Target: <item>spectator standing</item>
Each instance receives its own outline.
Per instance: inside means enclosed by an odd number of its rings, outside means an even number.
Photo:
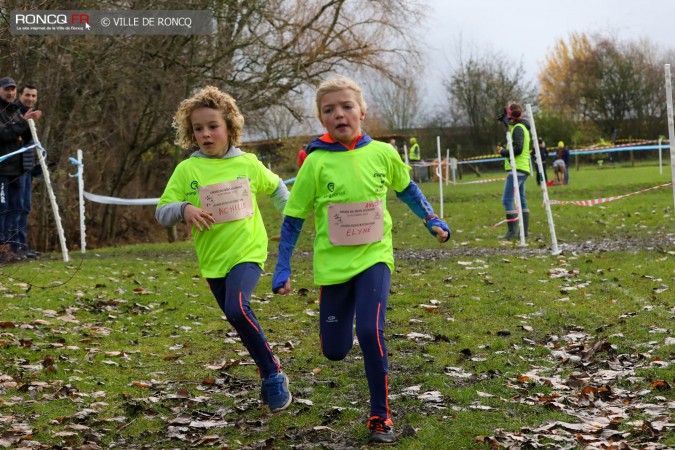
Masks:
[[[425,181],[421,175],[423,169],[426,169],[418,164],[421,162],[421,154],[420,147],[415,137],[411,137],[410,142],[411,146],[408,153],[408,157],[409,161],[413,168],[413,180],[416,182],[420,182]]]
[[[416,138],[412,137],[411,139],[410,137],[410,142],[411,146],[409,152],[409,160],[412,162],[419,162],[421,159],[421,154],[419,145]]]
[[[531,156],[532,164],[535,170],[536,174],[536,182],[538,186],[542,181],[545,182],[547,181],[546,166],[546,160],[548,156],[548,152],[546,148],[546,144],[542,138],[538,138],[538,142],[542,164],[543,174],[539,174],[539,167],[536,160],[536,149],[533,147],[531,151]]]
[[[392,138],[389,140],[389,144],[398,152],[401,157],[402,160],[404,160],[404,156],[398,146],[396,142],[396,139]]]
[[[561,157],[565,164],[565,176],[564,183],[565,185],[569,184],[569,180],[570,164],[570,152],[569,148],[565,145],[563,141],[558,142],[558,150],[562,150]]]
[[[514,181],[508,148],[498,147],[499,154],[505,158],[505,168],[507,176],[502,198],[502,203],[505,210],[508,229],[507,233],[499,238],[504,239],[515,239],[518,235],[518,214],[516,209],[514,187],[518,182],[525,237],[528,236],[529,220],[529,211],[526,200],[525,183],[530,173],[529,151],[531,139],[529,122],[522,117],[523,107],[517,103],[509,103],[500,119],[508,128],[511,138],[516,167],[517,179]]]
[[[17,253],[32,259],[38,256],[38,252],[28,246],[28,219],[32,206],[32,183],[34,175],[36,172],[36,154],[35,150],[28,150],[23,153],[23,166],[24,174],[19,177],[19,210],[17,242],[18,246]],[[15,102],[22,115],[30,110],[35,109],[38,99],[38,91],[37,87],[31,84],[25,84],[19,88],[18,97]],[[26,144],[29,145],[33,143],[32,137]]]
[[[20,207],[20,186],[19,179],[25,173],[22,153],[0,161],[0,262],[9,262],[19,259],[17,238]],[[0,158],[24,147],[31,139],[29,126],[27,120],[40,118],[41,112],[30,109],[23,114],[15,103],[16,95],[16,83],[11,77],[2,77],[0,81]]]

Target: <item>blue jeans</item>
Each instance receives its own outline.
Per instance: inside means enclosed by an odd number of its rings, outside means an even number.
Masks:
[[[515,196],[513,178],[512,172],[508,172],[503,194],[502,199],[502,203],[505,209],[506,213],[510,213],[513,214],[517,212],[515,202],[514,203]],[[529,211],[528,209],[525,192],[525,183],[529,175],[525,173],[517,172],[519,190],[521,207],[523,212]]]
[[[370,393],[371,416],[378,416],[386,419],[390,417],[388,399],[388,372],[389,366],[387,350],[384,339],[385,316],[388,300],[391,272],[385,263],[378,263],[355,276],[345,283],[321,287],[320,302],[320,337],[323,354],[329,359],[334,361],[343,360],[352,348],[354,332],[354,321],[356,317],[356,332],[361,349]]]
[[[21,202],[20,197],[20,186],[19,179],[22,177],[14,177],[0,176],[0,244],[11,244],[13,250],[18,250],[18,241],[19,215]]]
[[[6,242],[6,226],[5,224],[8,212],[9,205],[8,204],[8,199],[9,181],[7,177],[0,176],[0,245],[5,244]]]
[[[31,173],[26,173],[18,178],[19,191],[18,200],[17,234],[16,238],[17,244],[17,248],[14,250],[28,250],[27,239],[28,235],[27,230],[28,219],[32,205],[32,177]]]

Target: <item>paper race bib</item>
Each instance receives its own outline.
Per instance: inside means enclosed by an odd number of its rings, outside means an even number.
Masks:
[[[338,246],[349,246],[366,244],[383,240],[384,218],[384,213],[382,201],[378,200],[379,201],[351,203],[329,204],[328,209],[329,231],[329,238],[332,244]]]
[[[199,195],[202,209],[211,214],[214,218],[216,223],[221,223],[234,221],[253,216],[254,212],[249,179],[244,178],[205,186],[199,187]]]

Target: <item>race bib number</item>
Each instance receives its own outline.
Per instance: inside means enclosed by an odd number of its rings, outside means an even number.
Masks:
[[[221,223],[239,220],[253,216],[254,212],[249,179],[244,178],[205,186],[199,187],[199,195],[202,209],[211,214],[215,218],[215,223]]]
[[[369,202],[329,204],[328,208],[329,230],[329,238],[332,244],[338,246],[349,246],[366,244],[383,240],[384,218],[384,213],[382,201]]]

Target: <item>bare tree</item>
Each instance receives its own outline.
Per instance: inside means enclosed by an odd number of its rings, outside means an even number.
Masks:
[[[491,145],[503,138],[501,131],[495,124],[496,117],[509,101],[518,101],[522,103],[532,103],[534,96],[534,87],[524,79],[524,71],[522,62],[517,64],[509,60],[502,54],[487,51],[483,53],[471,52],[464,57],[461,48],[454,67],[444,82],[449,106],[449,115],[456,125],[469,126],[473,145]]]
[[[292,92],[287,95],[285,101],[281,104],[271,106],[265,109],[261,109],[250,114],[246,120],[247,124],[248,136],[254,139],[262,139],[267,140],[288,138],[300,134],[309,134],[310,131],[306,121],[312,116],[312,112],[307,112],[310,101],[302,95]]]
[[[379,76],[371,77],[369,81],[369,95],[372,105],[369,109],[378,118],[382,125],[390,131],[406,130],[419,126],[419,118],[421,107],[418,82],[413,74],[408,74],[389,79]]]
[[[35,1],[7,0],[0,7],[0,35],[1,71],[21,81],[33,81],[40,89],[40,107],[45,113],[38,125],[43,145],[49,150],[48,159],[57,166],[53,176],[59,198],[65,204],[63,214],[66,223],[77,224],[71,185],[67,181],[67,159],[78,147],[85,151],[85,184],[90,191],[117,197],[153,197],[159,195],[173,165],[186,154],[173,145],[172,116],[179,102],[200,86],[213,84],[233,94],[246,117],[258,117],[280,105],[296,117],[303,117],[303,112],[287,99],[330,74],[366,67],[389,75],[392,60],[415,52],[415,42],[404,26],[421,15],[420,3],[400,0],[149,0],[144,2],[107,0],[81,2],[76,5],[54,0]],[[206,36],[12,36],[9,31],[10,12],[25,7],[40,9],[211,9],[216,19],[218,33]],[[144,237],[153,225],[151,211],[89,204],[89,234],[92,239],[107,243],[139,234]],[[53,247],[57,241],[48,226],[41,227],[40,247]],[[35,208],[46,224],[48,219],[43,196],[36,192]],[[76,241],[76,227],[65,226],[70,233],[69,240]]]

